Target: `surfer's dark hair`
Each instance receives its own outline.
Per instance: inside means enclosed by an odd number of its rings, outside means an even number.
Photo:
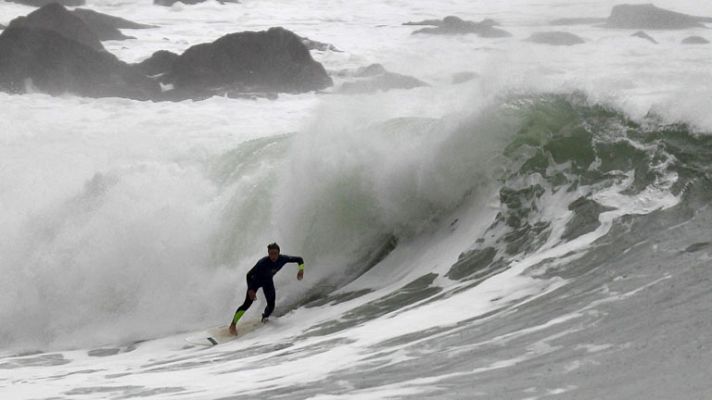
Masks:
[[[278,251],[279,252],[280,252],[280,248],[278,244],[273,242],[273,243],[268,244],[267,248],[269,252],[269,250],[273,250],[273,249]]]

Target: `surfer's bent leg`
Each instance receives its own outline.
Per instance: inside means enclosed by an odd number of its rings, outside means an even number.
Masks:
[[[245,299],[243,303],[236,311],[233,319],[232,324],[235,325],[249,308],[252,305],[253,301],[249,293],[250,289],[256,293],[259,287],[248,286],[248,291],[246,295]]]
[[[276,293],[274,285],[274,282],[270,280],[270,282],[266,282],[263,286],[263,291],[267,301],[267,305],[262,316],[263,320],[269,317],[273,311],[275,307],[275,301]]]

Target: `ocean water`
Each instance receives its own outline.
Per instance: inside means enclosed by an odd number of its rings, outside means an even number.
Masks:
[[[10,399],[249,399],[352,399],[414,398],[463,399],[712,399],[711,281],[712,223],[712,75],[710,46],[683,46],[679,41],[692,35],[712,37],[706,28],[648,32],[659,45],[629,36],[634,32],[583,25],[549,27],[548,21],[564,17],[606,17],[615,1],[243,1],[239,4],[156,7],[149,1],[88,1],[87,7],[161,28],[126,32],[138,39],[103,43],[108,50],[127,62],[138,62],[160,48],[177,52],[232,32],[282,26],[311,39],[331,43],[344,52],[311,52],[331,72],[381,63],[389,70],[426,81],[427,87],[359,95],[312,93],[254,100],[217,97],[198,102],[160,103],[33,94],[0,96],[0,397]],[[191,345],[183,339],[211,327],[227,324],[245,295],[244,276],[272,240],[280,243],[284,253],[305,256],[307,276],[300,282],[289,264],[276,277],[278,299],[275,319],[231,342],[210,348]],[[410,35],[416,28],[401,23],[449,15],[475,20],[492,17],[514,36],[506,38]],[[562,29],[585,38],[584,45],[555,47],[524,42],[532,32]],[[660,1],[656,6],[712,17],[712,2]],[[28,6],[0,4],[0,24],[32,11]],[[262,294],[244,319],[257,320],[264,304]],[[453,74],[475,72],[473,80],[454,85]]]

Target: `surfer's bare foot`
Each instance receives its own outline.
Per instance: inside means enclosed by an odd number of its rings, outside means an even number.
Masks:
[[[236,336],[237,335],[237,331],[236,326],[235,324],[231,324],[229,327],[229,333],[234,336]]]

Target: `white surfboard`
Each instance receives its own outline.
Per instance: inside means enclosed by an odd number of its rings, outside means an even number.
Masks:
[[[263,324],[258,320],[242,321],[237,325],[238,335],[236,336],[230,334],[229,331],[228,326],[221,326],[208,329],[186,338],[185,341],[193,345],[212,346],[225,343],[236,339],[260,327]]]

